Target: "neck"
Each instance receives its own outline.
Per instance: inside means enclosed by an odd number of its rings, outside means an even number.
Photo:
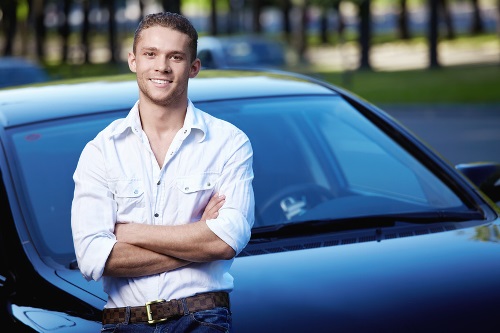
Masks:
[[[141,122],[143,129],[148,136],[153,135],[161,135],[170,132],[176,132],[183,126],[187,109],[187,99],[184,104],[175,107],[163,106],[139,102],[139,111]]]

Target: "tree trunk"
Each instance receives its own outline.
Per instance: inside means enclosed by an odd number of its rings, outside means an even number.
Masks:
[[[281,4],[283,21],[283,31],[285,39],[288,43],[290,42],[292,30],[291,28],[290,11],[292,7],[291,2],[291,0],[281,0]]]
[[[5,42],[3,48],[2,54],[6,56],[12,56],[14,52],[14,43],[16,34],[17,26],[17,16],[16,14],[18,5],[16,0],[4,2],[0,6],[1,11],[3,12],[2,27],[4,31]]]
[[[61,56],[61,63],[66,63],[68,62],[69,48],[69,40],[70,30],[69,17],[71,4],[71,0],[64,0],[63,3],[63,8],[64,20],[62,25],[60,28],[60,33],[62,41]]]
[[[455,33],[452,16],[451,13],[448,0],[438,0],[439,8],[440,11],[445,23],[447,33],[446,36],[447,39],[454,39],[455,37]]]
[[[181,14],[181,0],[162,0],[162,4],[164,9],[164,11],[169,12],[177,13]]]
[[[46,0],[33,0],[32,4],[33,6],[34,23],[35,31],[35,37],[36,55],[39,61],[45,61],[45,52],[44,45],[45,47],[46,28],[44,22],[44,16]]]
[[[328,8],[329,8],[328,4],[324,4],[321,9],[320,20],[320,40],[322,44],[327,44],[329,43],[328,32]]]
[[[90,53],[91,49],[89,41],[90,27],[89,17],[90,9],[90,0],[83,0],[82,5],[83,17],[83,21],[81,33],[81,43],[83,50],[84,63],[90,63]]]
[[[398,18],[398,25],[399,37],[404,40],[410,39],[409,27],[408,22],[408,15],[407,0],[399,0],[400,10]]]
[[[252,3],[252,31],[255,33],[261,33],[262,29],[260,18],[262,8],[262,4],[261,0],[254,0],[250,3]]]
[[[308,30],[308,16],[309,0],[303,0],[301,6],[301,17],[300,28],[298,36],[298,42],[297,49],[300,63],[307,63],[306,54],[308,47],[307,37],[308,33],[307,28]]]
[[[478,0],[471,0],[471,2],[473,10],[472,18],[472,22],[470,30],[472,35],[475,35],[480,34],[484,32],[484,27],[483,22],[481,16],[479,2]]]
[[[370,57],[371,37],[371,0],[363,0],[359,5],[359,16],[360,20],[359,27],[359,42],[361,50],[360,65],[360,69],[371,69]]]
[[[109,15],[108,22],[108,46],[110,53],[110,63],[118,63],[117,46],[117,36],[115,10],[115,0],[109,0],[105,1],[106,7],[108,11]]]
[[[334,10],[336,11],[337,15],[337,33],[340,41],[342,42],[345,40],[344,35],[345,28],[346,24],[343,16],[341,10],[341,0],[339,0],[334,3]]]
[[[235,1],[227,0],[228,10],[229,8],[229,13],[227,21],[227,28],[226,30],[229,35],[237,31],[237,25],[238,11],[237,7],[234,2]]]
[[[217,10],[217,0],[211,0],[210,23],[210,34],[214,36],[216,36],[218,33],[218,29]]]
[[[429,52],[429,67],[432,69],[441,67],[438,60],[438,34],[439,36],[438,29],[438,0],[428,0],[429,12],[429,30],[428,34]]]

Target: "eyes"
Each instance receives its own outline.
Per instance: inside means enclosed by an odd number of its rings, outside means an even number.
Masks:
[[[183,60],[184,60],[184,56],[181,54],[177,53],[173,53],[168,55],[168,59],[179,62]],[[146,58],[151,59],[157,58],[160,55],[156,52],[152,51],[144,51],[143,54]]]

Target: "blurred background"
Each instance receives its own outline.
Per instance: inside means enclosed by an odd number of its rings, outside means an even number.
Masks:
[[[256,36],[282,48],[285,58],[282,63],[274,61],[277,67],[318,76],[347,88],[375,102],[410,102],[426,96],[428,102],[468,102],[499,102],[500,28],[500,0],[217,0],[0,0],[0,56],[5,57],[20,57],[44,68],[50,79],[127,73],[126,59],[131,47],[134,30],[144,14],[165,10],[182,13],[191,20],[202,36],[210,36],[224,41],[231,35],[233,42],[224,55],[245,53],[245,46],[233,44]],[[250,61],[248,56],[234,64],[245,65],[265,64],[263,57],[273,52],[262,48],[255,51],[262,59]],[[476,86],[473,93],[455,86],[450,92],[445,86],[465,80],[469,87]],[[201,44],[209,48],[217,48],[214,38],[205,38]],[[388,93],[380,89],[384,85],[397,89]],[[438,86],[439,96],[431,96]]]
[[[131,48],[134,30],[143,15],[164,10],[181,13],[190,19],[200,33],[199,56],[206,67],[246,66],[275,67],[315,76],[347,89],[382,107],[411,128],[454,162],[459,162],[465,146],[476,141],[481,148],[488,141],[488,155],[471,156],[475,159],[500,159],[500,19],[500,0],[163,0],[0,0],[0,80],[11,86],[26,81],[41,81],[61,79],[85,79],[89,77],[129,73],[126,58]],[[440,145],[449,137],[454,150]],[[447,127],[458,117],[462,122],[457,127]],[[468,150],[473,154],[481,150],[471,145]],[[474,124],[474,129],[464,129],[464,124]]]

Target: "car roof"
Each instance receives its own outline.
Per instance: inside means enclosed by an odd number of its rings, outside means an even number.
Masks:
[[[17,57],[0,57],[0,88],[41,82],[49,81],[49,76],[41,66],[26,59]]]
[[[32,86],[14,89],[0,90],[0,124],[5,127],[9,127],[53,119],[102,112],[127,109],[131,108],[138,98],[138,89],[133,75],[123,75],[111,77],[92,79],[92,81],[76,81],[66,82],[62,81],[41,86]],[[246,98],[278,96],[293,96],[311,94],[337,94],[329,86],[316,83],[312,80],[302,76],[278,72],[231,71],[223,70],[203,70],[196,79],[191,79],[189,89],[189,98],[194,102]]]

